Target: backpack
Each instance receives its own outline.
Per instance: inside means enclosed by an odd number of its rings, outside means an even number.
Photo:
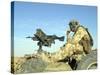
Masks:
[[[93,45],[93,39],[92,39],[92,36],[90,34],[88,30],[88,29],[82,26],[81,27],[84,28],[87,32],[88,33],[90,39],[88,40],[85,35],[85,36],[80,40],[79,44],[81,44],[83,46],[83,49],[85,53],[88,54],[90,52]],[[80,27],[80,26],[79,26]],[[77,29],[78,29],[78,28]]]
[[[88,28],[85,28],[85,29],[87,32],[90,38],[90,45],[93,46],[93,39],[88,30]]]

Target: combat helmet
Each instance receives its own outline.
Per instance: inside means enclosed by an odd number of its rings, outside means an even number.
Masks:
[[[71,30],[72,32],[74,28],[75,29],[80,25],[78,21],[76,20],[72,20],[69,22],[69,26]]]

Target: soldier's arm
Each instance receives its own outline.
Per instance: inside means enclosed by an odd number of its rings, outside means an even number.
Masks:
[[[76,44],[80,42],[79,41],[83,38],[82,37],[87,34],[86,30],[84,29],[85,28],[79,27],[72,39],[71,42],[72,44]]]
[[[71,39],[70,35],[69,35],[71,31],[69,30],[68,29],[66,33],[67,37],[67,42],[68,44],[71,40]]]

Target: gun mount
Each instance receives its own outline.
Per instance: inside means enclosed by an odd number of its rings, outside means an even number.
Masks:
[[[64,36],[60,37],[59,37],[55,35],[46,35],[41,29],[37,29],[35,35],[34,33],[34,37],[31,37],[29,36],[25,38],[30,38],[34,41],[38,41],[37,45],[39,46],[38,52],[44,51],[42,50],[42,46],[52,47],[51,46],[51,44],[54,43],[55,45],[55,40],[58,39],[60,41],[64,41]]]

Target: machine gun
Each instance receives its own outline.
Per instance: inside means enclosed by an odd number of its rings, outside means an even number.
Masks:
[[[38,52],[41,52],[42,50],[42,46],[52,47],[51,46],[51,44],[54,43],[55,45],[55,40],[58,39],[60,41],[64,41],[64,36],[60,37],[59,37],[55,35],[46,35],[41,29],[37,29],[35,35],[34,33],[34,37],[31,37],[29,36],[25,38],[30,38],[34,41],[38,41],[37,45],[39,46]]]

